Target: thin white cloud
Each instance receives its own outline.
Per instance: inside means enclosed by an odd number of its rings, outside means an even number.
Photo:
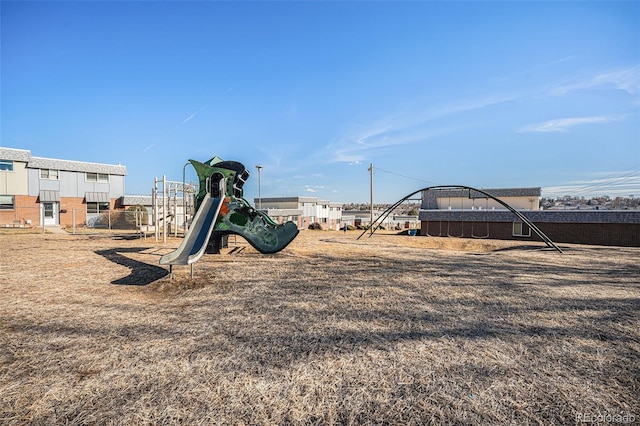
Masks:
[[[579,56],[575,55],[570,55],[557,59],[551,60],[547,62],[535,64],[516,73],[515,76],[520,76],[535,73],[541,72],[541,71],[559,64],[576,59]]]
[[[522,127],[518,130],[519,133],[538,132],[569,132],[569,129],[576,126],[592,124],[601,124],[614,122],[618,122],[624,120],[625,116],[593,116],[589,117],[579,117],[555,119],[543,122],[526,125]]]
[[[143,148],[143,152],[146,152],[152,148],[155,144],[150,144],[152,145],[148,145],[144,150]]]
[[[455,129],[442,127],[440,122],[442,118],[488,107],[513,100],[513,97],[487,97],[483,98],[468,100],[441,106],[437,108],[430,108],[417,113],[403,114],[388,117],[371,124],[341,138],[327,146],[332,162],[345,162],[351,164],[358,164],[375,154],[384,153],[387,148],[400,145],[405,145],[425,140],[454,131]]]
[[[430,121],[435,119],[458,114],[465,112],[477,110],[496,105],[512,101],[516,99],[514,96],[488,96],[486,97],[477,99],[467,100],[455,103],[430,111],[426,116],[422,117],[422,121]]]
[[[316,192],[319,190],[325,189],[324,188],[324,186],[320,185],[305,185],[305,191],[308,192]]]
[[[543,66],[548,66],[557,64],[572,60],[576,58],[578,56],[574,55],[570,55],[563,58],[549,62],[550,63],[543,64]]]
[[[552,94],[558,96],[564,96],[574,92],[593,89],[599,89],[612,88],[625,91],[632,95],[636,95],[640,93],[640,64],[630,68],[600,74],[588,79],[570,84],[556,87],[551,90]]]
[[[203,111],[206,107],[207,106],[204,106],[198,110],[187,117],[180,123],[180,127],[181,126],[185,124],[191,120],[198,114]]]
[[[197,112],[195,112],[189,116],[181,122],[181,124],[185,124],[186,123],[192,119],[197,115]]]

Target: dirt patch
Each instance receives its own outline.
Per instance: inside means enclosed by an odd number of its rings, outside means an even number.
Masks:
[[[0,244],[2,275],[0,309],[0,423],[5,424],[347,424],[567,424],[589,415],[640,416],[638,385],[640,381],[640,249],[563,245],[564,255],[536,243],[403,236],[380,234],[356,240],[356,232],[303,231],[287,249],[274,255],[260,255],[238,237],[237,244],[247,246],[240,254],[205,255],[194,267],[194,279],[188,267],[174,267],[173,279],[158,263],[160,257],[177,247],[181,239],[170,238],[167,244],[104,233],[94,235],[2,234]]]

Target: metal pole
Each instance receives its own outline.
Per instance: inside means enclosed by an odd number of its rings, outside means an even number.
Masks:
[[[187,207],[186,198],[186,193],[185,189],[186,179],[186,168],[190,163],[188,162],[184,164],[183,169],[182,185],[183,205],[183,218],[184,236],[186,236],[187,228],[187,212],[186,205]]]
[[[373,223],[374,219],[373,206],[373,165],[371,162],[368,170],[370,173],[370,229],[372,235],[373,233]]]
[[[155,241],[158,242],[159,238],[159,222],[158,218],[159,214],[158,209],[158,195],[157,191],[158,179],[157,177],[154,178],[153,201],[153,209],[154,225],[154,229]]]
[[[264,167],[260,165],[255,166],[258,170],[258,174],[259,198],[258,196],[259,203],[258,210],[261,210],[262,208],[261,195],[261,169]]]
[[[175,217],[174,233],[174,237],[177,237],[179,214],[178,216],[177,205],[177,192],[178,192],[177,188],[174,188],[174,193],[173,206]]]
[[[166,217],[168,209],[167,199],[166,180],[166,175],[163,175],[163,190],[162,197],[163,219],[163,243],[167,243],[167,224]]]

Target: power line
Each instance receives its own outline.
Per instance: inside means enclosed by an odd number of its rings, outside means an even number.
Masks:
[[[408,176],[397,173],[382,169],[378,167],[375,167],[374,171],[381,171],[390,174],[409,179],[427,183],[431,183],[435,184],[435,182],[428,181],[426,180]]]
[[[620,172],[612,173],[603,177],[600,181],[584,187],[580,191],[581,195],[591,191],[606,188],[619,187],[629,183],[633,183],[633,178],[637,176],[638,172],[635,168],[639,166],[634,166]]]
[[[598,193],[603,193],[614,190],[621,190],[630,185],[633,187],[629,190],[635,190],[634,186],[640,184],[640,165],[635,165],[631,167],[617,172],[613,172],[605,175],[590,184],[585,185],[575,184],[566,184],[565,187],[574,187],[571,195],[576,196]]]

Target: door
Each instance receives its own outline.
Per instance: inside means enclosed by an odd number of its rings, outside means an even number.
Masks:
[[[51,225],[58,225],[58,202],[43,202],[42,205],[42,212],[44,220],[44,226]]]

